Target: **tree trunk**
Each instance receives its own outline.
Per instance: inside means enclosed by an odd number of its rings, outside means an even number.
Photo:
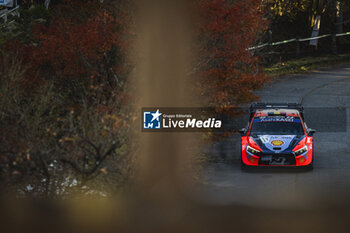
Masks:
[[[45,6],[47,10],[49,8],[50,0],[45,0]]]
[[[336,4],[336,33],[342,33],[343,31],[343,3],[344,5],[343,1],[337,1]]]
[[[331,50],[333,54],[336,54],[337,52],[337,46],[336,31],[337,13],[337,5],[338,1],[334,0],[332,0],[331,3],[332,23],[333,21],[332,29],[332,33]]]

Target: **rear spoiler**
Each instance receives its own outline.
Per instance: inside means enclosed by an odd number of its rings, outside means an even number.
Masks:
[[[255,102],[251,104],[250,109],[250,120],[253,117],[257,109],[294,109],[299,111],[302,118],[303,119],[304,119],[303,114],[303,110],[304,110],[301,104],[297,103],[267,103]]]

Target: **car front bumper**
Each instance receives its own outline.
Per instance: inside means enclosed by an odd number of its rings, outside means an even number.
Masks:
[[[251,155],[246,152],[247,151],[242,151],[242,163],[247,166],[307,166],[311,164],[313,159],[312,156],[313,156],[312,151],[309,151],[304,155],[295,156],[295,155],[291,153],[287,154],[268,154],[260,153],[257,155]]]

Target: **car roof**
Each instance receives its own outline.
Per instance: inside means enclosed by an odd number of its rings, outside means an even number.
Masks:
[[[294,109],[288,109],[278,108],[274,109],[268,108],[270,109],[257,109],[256,112],[256,116],[274,116],[272,115],[281,116],[290,116],[295,117],[300,116],[300,112],[298,110]]]

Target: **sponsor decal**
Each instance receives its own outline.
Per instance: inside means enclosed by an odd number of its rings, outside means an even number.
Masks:
[[[272,152],[270,153],[276,153],[274,154],[280,153],[286,150],[289,146],[292,141],[295,137],[295,135],[258,135],[261,140],[266,148]],[[278,150],[273,149],[277,146],[281,148],[282,149]]]
[[[263,143],[265,144],[269,142],[270,138],[271,137],[265,136],[261,136],[260,138]]]
[[[292,117],[288,116],[288,117],[279,116],[277,117],[261,117],[254,119],[254,122],[292,122],[299,123],[301,122],[299,118]]]
[[[281,140],[275,140],[271,141],[271,144],[275,146],[280,146],[284,144],[285,143]]]

